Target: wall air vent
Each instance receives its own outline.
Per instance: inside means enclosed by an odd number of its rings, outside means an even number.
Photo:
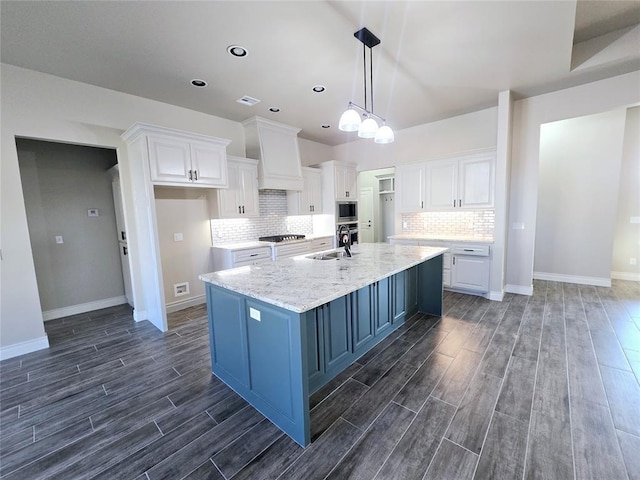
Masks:
[[[260,102],[261,101],[257,99],[246,95],[235,101],[241,104],[248,106],[253,106]]]

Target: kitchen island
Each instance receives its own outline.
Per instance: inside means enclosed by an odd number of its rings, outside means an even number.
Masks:
[[[217,376],[303,447],[310,443],[309,396],[395,330],[417,311],[441,316],[442,308],[442,256],[446,248],[377,244],[361,244],[351,258],[312,254],[202,275],[201,279],[206,282],[209,329],[213,373]]]

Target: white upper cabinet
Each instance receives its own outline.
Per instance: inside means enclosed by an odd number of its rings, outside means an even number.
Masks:
[[[227,173],[226,146],[231,142],[228,140],[145,124],[136,123],[123,134],[123,138],[130,145],[139,142],[136,146],[135,152],[145,157],[149,165],[150,180],[154,184],[169,186],[226,187],[228,182]]]
[[[343,165],[335,163],[335,180],[336,200],[357,200],[357,172],[356,168],[350,165]]]
[[[399,197],[398,208],[400,212],[440,211],[466,209],[492,208],[494,204],[494,180],[495,153],[474,154],[448,159],[401,165],[396,168],[396,192]]]
[[[258,117],[254,117],[242,123],[245,129],[246,149],[247,155],[258,159],[258,181],[259,189],[303,190],[303,182],[297,135],[300,129],[268,120]]]
[[[210,194],[211,214],[212,218],[228,218],[255,217],[259,216],[259,197],[257,181],[258,161],[256,160],[229,156],[228,161],[229,188],[225,189],[220,189]]]
[[[423,162],[418,164],[405,164],[396,167],[395,172],[396,183],[395,188],[396,196],[398,199],[400,212],[419,212],[424,210],[425,204],[425,190],[426,168]]]
[[[459,161],[459,193],[458,206],[464,208],[486,208],[493,207],[494,203],[495,177],[494,171],[495,163],[493,156],[478,156],[480,157],[463,159]]]
[[[432,210],[442,210],[450,208],[455,208],[457,200],[458,160],[453,160],[431,161],[426,163],[426,176],[427,180],[425,209]]]
[[[358,201],[357,176],[357,169],[355,165],[332,160],[324,162],[319,165],[322,172],[322,207],[325,214],[336,215],[336,201]]]
[[[300,191],[287,191],[288,209],[288,215],[294,215],[318,214],[322,213],[322,174],[320,170],[316,168],[302,167],[303,179],[303,189]]]

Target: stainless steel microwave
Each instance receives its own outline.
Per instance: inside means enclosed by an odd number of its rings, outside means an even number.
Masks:
[[[353,201],[340,201],[336,203],[336,223],[353,222],[357,222],[358,218],[357,211],[357,202]]]

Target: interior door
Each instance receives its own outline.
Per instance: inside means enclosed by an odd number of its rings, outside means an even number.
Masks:
[[[358,204],[358,214],[359,224],[358,228],[359,232],[359,243],[374,243],[374,226],[375,228],[373,205],[373,191],[372,187],[361,187]]]

